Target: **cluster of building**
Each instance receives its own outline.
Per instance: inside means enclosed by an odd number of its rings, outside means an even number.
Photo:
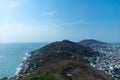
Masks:
[[[95,67],[100,70],[104,71],[109,74],[113,74],[112,75],[116,80],[120,80],[120,44],[105,44],[101,45],[91,45],[90,47],[95,51],[97,51],[102,54],[102,55],[98,57],[92,61],[91,60],[91,64],[90,62],[91,66]]]

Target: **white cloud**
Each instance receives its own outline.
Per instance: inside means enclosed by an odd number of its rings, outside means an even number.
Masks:
[[[42,13],[46,16],[51,16],[55,15],[55,12],[53,11],[47,11],[49,12],[44,12]]]
[[[29,1],[27,0],[0,0],[0,25],[1,23],[4,24],[8,24],[14,22],[15,24],[15,19],[16,17],[14,15],[15,10],[16,10],[20,7],[26,3],[26,1]]]
[[[16,8],[20,6],[24,3],[25,3],[26,0],[1,0],[0,3],[0,9],[6,11],[7,10],[11,10]]]
[[[64,26],[70,26],[75,25],[73,26],[77,25],[88,24],[89,24],[87,21],[83,20],[76,20],[78,21],[74,21],[64,22],[59,25]]]
[[[56,27],[53,25],[48,24],[47,26],[46,24],[44,25],[45,24],[39,25],[32,25],[30,26],[22,23],[18,23],[16,24],[1,25],[0,26],[1,26],[0,29],[0,42],[35,42],[44,41],[48,41],[53,39],[52,36],[55,36],[53,37],[58,36],[56,35],[60,32],[58,32]]]

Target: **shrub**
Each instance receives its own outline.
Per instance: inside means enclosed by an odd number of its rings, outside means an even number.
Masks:
[[[39,75],[33,76],[31,75],[24,79],[27,80],[54,80],[54,76],[51,74],[48,74],[44,75]]]

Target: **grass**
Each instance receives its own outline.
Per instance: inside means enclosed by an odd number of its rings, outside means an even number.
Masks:
[[[33,76],[31,75],[25,78],[24,80],[55,80],[53,75],[51,74],[47,74],[45,75],[39,75]]]

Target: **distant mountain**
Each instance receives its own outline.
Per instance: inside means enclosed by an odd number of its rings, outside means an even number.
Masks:
[[[16,76],[22,79],[23,80],[114,80],[111,76],[101,71],[99,71],[93,68],[88,64],[88,60],[84,59],[84,57],[95,57],[99,54],[95,52],[91,49],[91,48],[80,45],[74,42],[73,42],[66,40],[62,40],[64,41],[56,42],[52,43],[44,47],[37,50],[31,52],[30,55],[31,55],[23,64],[21,70]]]
[[[92,39],[87,39],[83,40],[77,43],[79,43],[79,44],[87,46],[92,45],[98,45],[107,44],[107,43],[100,41]]]

